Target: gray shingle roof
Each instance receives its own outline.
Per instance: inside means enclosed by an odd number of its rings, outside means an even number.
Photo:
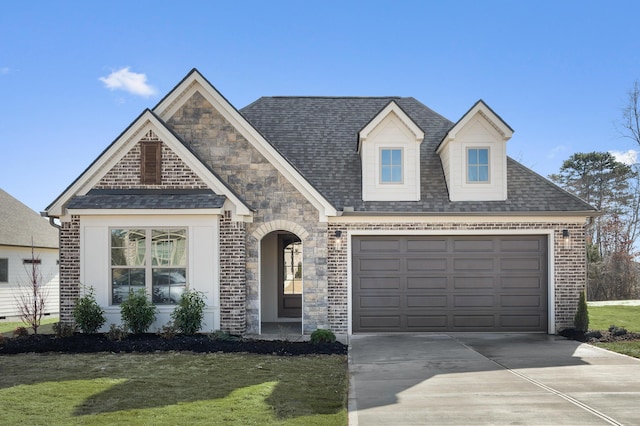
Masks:
[[[593,207],[558,187],[539,175],[511,159],[507,163],[508,197],[507,201],[475,202],[449,202],[446,183],[439,156],[436,152],[437,146],[454,123],[443,117],[413,98],[399,97],[263,97],[239,111],[302,173],[302,175],[339,210],[345,207],[353,207],[355,212],[427,213],[574,212],[594,211]],[[416,202],[398,202],[362,201],[361,160],[356,150],[358,133],[391,100],[395,101],[426,134],[421,147],[421,200]]]
[[[0,188],[0,245],[31,247],[33,237],[33,246],[41,248],[58,248],[58,230],[49,224],[47,220],[43,218],[37,213]]]
[[[74,196],[66,207],[70,209],[214,209],[221,208],[226,200],[225,196],[218,195],[211,191],[191,190],[94,190],[89,191],[86,195]]]

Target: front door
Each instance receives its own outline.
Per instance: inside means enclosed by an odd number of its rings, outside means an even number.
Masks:
[[[292,234],[287,234],[278,236],[278,260],[279,264],[278,283],[278,317],[301,317],[302,305],[302,243],[299,238]]]

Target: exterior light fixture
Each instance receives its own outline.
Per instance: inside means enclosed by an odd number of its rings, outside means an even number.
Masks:
[[[342,231],[340,230],[336,230],[334,236],[335,234],[335,248],[336,250],[340,250],[342,245]]]
[[[569,230],[565,229],[563,229],[562,232],[562,236],[564,244],[564,248],[566,249],[570,249],[571,247],[571,242]]]

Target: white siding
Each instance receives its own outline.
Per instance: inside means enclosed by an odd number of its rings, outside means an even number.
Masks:
[[[102,330],[107,330],[110,324],[121,325],[120,309],[118,305],[109,306],[110,300],[109,241],[111,228],[126,227],[158,228],[163,227],[185,227],[188,231],[188,281],[189,288],[204,292],[206,305],[203,331],[211,332],[220,328],[219,296],[219,223],[218,216],[159,215],[157,216],[86,216],[81,218],[80,234],[81,240],[81,284],[94,287],[97,302],[105,309],[107,321]],[[170,314],[176,306],[168,305],[158,306],[157,318],[149,331],[155,331],[170,321]]]
[[[29,268],[32,266],[23,264],[23,259],[30,259],[32,255],[31,251],[31,247],[18,247],[0,246],[0,258],[8,259],[8,283],[0,283],[0,317],[15,319],[19,314],[17,307],[16,297],[19,297],[21,290],[29,281],[29,274],[25,268]],[[34,251],[36,257],[40,257],[41,263],[39,268],[47,295],[45,310],[45,314],[54,315],[58,316],[59,310],[59,282],[58,253],[58,249],[52,249],[36,248]]]
[[[454,141],[448,141],[445,146],[440,149],[440,154],[444,169],[451,201],[490,201],[505,200],[507,196],[506,153],[506,142],[503,138],[487,120],[477,113],[458,133]],[[489,148],[489,183],[475,183],[467,182],[467,164],[466,153],[468,148]]]
[[[416,137],[395,114],[391,113],[369,134],[366,141],[362,144],[361,151],[363,174],[363,201],[416,201],[420,199],[420,183],[419,154],[420,142],[416,142]],[[403,183],[397,184],[381,183],[380,174],[380,152],[382,148],[402,149],[403,171]]]

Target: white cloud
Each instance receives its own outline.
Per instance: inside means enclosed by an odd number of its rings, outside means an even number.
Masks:
[[[106,77],[101,77],[98,79],[105,84],[105,87],[111,90],[123,90],[132,94],[148,97],[156,94],[157,90],[152,86],[147,83],[147,78],[146,74],[131,72],[128,66],[124,68],[114,71]]]
[[[553,159],[557,157],[558,155],[563,153],[567,151],[567,147],[563,145],[558,145],[550,150],[547,154],[547,158],[549,159]]]
[[[627,165],[632,165],[638,162],[637,156],[638,158],[638,151],[631,149],[625,152],[619,151],[609,151],[614,157],[618,161]]]
[[[6,75],[10,73],[10,71],[9,67],[0,67],[0,75]]]

